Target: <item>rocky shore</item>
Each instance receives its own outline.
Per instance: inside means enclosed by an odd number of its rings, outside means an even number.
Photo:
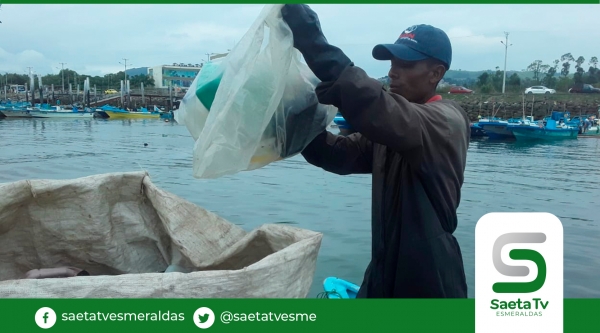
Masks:
[[[571,113],[571,116],[582,115],[598,115],[600,111],[600,94],[562,94],[540,95],[526,95],[523,103],[523,94],[490,95],[478,94],[466,94],[462,95],[454,94],[444,94],[442,98],[454,100],[460,104],[468,114],[471,121],[477,121],[479,114],[482,117],[494,116],[501,117],[505,119],[513,117],[522,117],[523,113],[527,116],[533,115],[536,120],[544,117],[550,115],[552,111],[567,111]]]

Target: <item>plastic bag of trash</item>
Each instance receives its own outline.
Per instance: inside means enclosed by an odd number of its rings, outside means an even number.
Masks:
[[[287,24],[283,21],[280,11],[283,5],[266,5],[247,33],[227,56],[219,62],[207,62],[183,99],[179,110],[175,112],[175,121],[185,125],[196,142],[194,148],[193,175],[198,178],[214,178],[247,170],[257,169],[275,161],[291,157],[301,152],[311,140],[330,124],[338,111],[334,106],[320,104],[314,91],[319,80],[301,60],[301,54],[293,46],[293,36]]]

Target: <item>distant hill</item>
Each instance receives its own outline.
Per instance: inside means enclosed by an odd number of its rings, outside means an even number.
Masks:
[[[485,70],[477,71],[450,70],[449,70],[444,77],[444,81],[451,84],[461,85],[465,85],[472,84],[476,82],[478,77],[485,72]],[[507,78],[515,73],[523,80],[528,78],[531,79],[533,78],[533,72],[521,71],[507,71]],[[389,77],[385,76],[386,77],[379,78],[378,80],[384,83],[389,83]],[[487,72],[491,74],[495,73],[495,70],[487,70]]]
[[[141,68],[137,68],[127,69],[126,74],[130,76],[145,75],[149,74],[148,73],[148,67],[139,67]]]
[[[471,71],[453,70],[449,70],[445,75],[444,79],[456,79],[460,80],[465,79],[471,79],[476,80],[479,76],[485,72],[491,73],[495,73],[495,70],[491,70]],[[533,78],[533,72],[523,71],[515,71],[507,70],[507,78],[515,73],[522,79]]]

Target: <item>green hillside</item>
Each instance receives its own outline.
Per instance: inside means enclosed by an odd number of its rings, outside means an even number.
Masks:
[[[455,70],[449,70],[444,77],[444,81],[451,84],[467,86],[475,85],[479,76],[485,72],[492,75],[496,72],[492,70],[471,71]],[[526,71],[507,71],[507,78],[516,73],[522,81],[534,78],[534,73]],[[389,79],[386,75],[386,77],[379,78],[379,80],[385,83],[389,83]],[[560,75],[556,74],[555,76],[557,77]]]
[[[470,71],[454,70],[449,70],[444,77],[444,81],[455,84],[474,84],[477,80],[479,76],[485,72],[490,73],[488,74],[492,75],[496,72],[493,70]],[[534,79],[534,73],[527,71],[512,71],[508,70],[507,73],[507,78],[514,74],[517,74],[521,80],[530,79]]]

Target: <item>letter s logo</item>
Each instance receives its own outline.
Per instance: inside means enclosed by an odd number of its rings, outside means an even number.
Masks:
[[[495,293],[529,293],[537,291],[544,285],[546,278],[546,263],[544,258],[539,252],[529,249],[512,249],[509,254],[510,258],[514,260],[528,260],[534,262],[539,270],[537,276],[533,281],[527,282],[499,282],[494,284],[492,288]],[[529,273],[529,268],[525,266],[511,266],[507,265],[502,261],[501,254],[501,250],[505,245],[513,243],[544,243],[547,236],[543,233],[510,233],[504,234],[497,238],[494,244],[493,251],[493,262],[495,267],[498,272],[506,276],[519,277],[527,276]]]

